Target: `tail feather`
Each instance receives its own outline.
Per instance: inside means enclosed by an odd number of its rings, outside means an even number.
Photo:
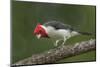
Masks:
[[[93,33],[87,32],[79,32],[80,34],[85,35],[95,35]]]

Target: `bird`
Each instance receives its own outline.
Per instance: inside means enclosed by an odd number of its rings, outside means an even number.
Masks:
[[[34,35],[36,35],[38,39],[43,38],[51,38],[55,40],[54,45],[54,46],[58,46],[58,43],[62,40],[63,41],[62,44],[63,46],[67,40],[72,37],[78,35],[82,35],[80,34],[85,35],[91,35],[91,33],[83,32],[76,31],[74,28],[69,25],[59,21],[53,20],[52,21],[48,21],[43,24],[39,23],[37,24],[33,32]]]

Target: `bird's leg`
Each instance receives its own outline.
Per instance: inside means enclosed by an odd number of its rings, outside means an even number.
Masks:
[[[64,37],[62,45],[64,45],[67,39],[69,39],[71,36],[67,37]]]
[[[64,39],[62,44],[63,46],[68,38],[64,37]]]
[[[56,40],[56,43],[55,41],[54,46],[58,46],[58,42],[61,40]]]

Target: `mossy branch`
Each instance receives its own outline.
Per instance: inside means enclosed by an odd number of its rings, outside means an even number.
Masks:
[[[55,62],[60,60],[66,57],[66,58],[77,55],[81,53],[87,52],[93,50],[97,49],[96,48],[96,46],[95,39],[90,39],[92,40],[84,41],[83,41],[79,43],[73,44],[75,45],[71,45],[63,46],[65,45],[61,46],[57,47],[58,48],[51,49],[48,51],[44,52],[40,54],[35,54],[34,56],[34,54],[30,57],[23,60],[21,60],[12,65],[12,66],[25,65],[32,65],[30,64],[34,65],[39,64],[44,64],[55,63]]]

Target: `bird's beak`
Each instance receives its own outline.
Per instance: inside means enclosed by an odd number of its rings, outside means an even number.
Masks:
[[[39,40],[41,38],[41,34],[38,34],[36,35]]]

